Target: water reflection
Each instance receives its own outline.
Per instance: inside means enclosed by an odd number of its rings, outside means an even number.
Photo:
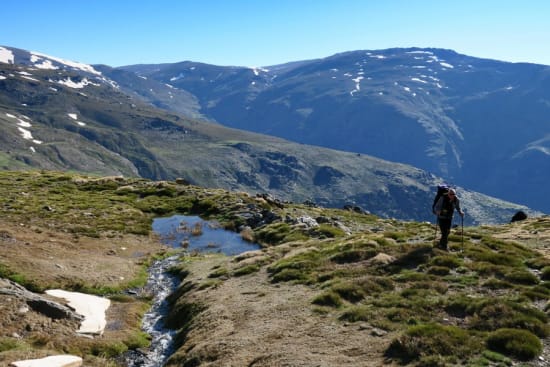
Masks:
[[[175,248],[183,247],[190,251],[209,252],[221,252],[227,255],[236,255],[247,251],[259,249],[259,245],[244,241],[240,235],[234,232],[223,229],[216,221],[206,221],[197,216],[173,215],[175,216],[154,219],[152,227],[153,231],[160,235],[162,242]]]

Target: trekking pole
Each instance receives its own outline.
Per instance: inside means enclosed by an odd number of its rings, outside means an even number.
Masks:
[[[461,215],[461,235],[462,249],[463,254],[464,252],[464,217],[465,216]]]
[[[435,228],[434,237],[434,246],[438,245],[437,244],[437,233],[438,221],[438,217],[436,216]]]

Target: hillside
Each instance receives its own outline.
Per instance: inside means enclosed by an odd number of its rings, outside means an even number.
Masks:
[[[25,170],[35,168],[154,179],[171,179],[182,178],[196,185],[255,193],[268,193],[282,200],[297,202],[307,201],[330,207],[354,206],[380,216],[411,220],[433,220],[430,207],[435,185],[443,179],[428,172],[365,155],[294,143],[278,138],[228,128],[221,125],[167,111],[143,102],[144,97],[155,94],[156,104],[168,108],[170,103],[178,104],[180,112],[188,111],[191,116],[199,116],[193,96],[160,83],[141,78],[132,73],[120,71],[104,66],[98,68],[21,50],[4,48],[14,58],[0,63],[0,168]],[[532,214],[538,214],[523,206],[495,199],[460,187],[460,194],[467,212],[466,223],[506,223],[517,210],[524,210]],[[127,92],[138,85],[148,90],[134,93]]]
[[[74,337],[74,322],[54,320],[27,306],[22,300],[0,293],[0,364],[4,366],[18,358],[42,357],[49,354],[68,353],[84,356],[85,366],[118,366],[118,354],[147,346],[147,337],[138,331],[139,321],[151,297],[141,292],[145,268],[153,255],[178,254],[181,263],[170,271],[182,279],[176,292],[169,297],[171,309],[165,321],[177,331],[177,350],[168,361],[167,366],[276,365],[309,366],[398,366],[546,366],[550,358],[549,300],[550,258],[550,219],[542,217],[504,225],[459,228],[452,233],[449,253],[433,249],[433,226],[426,223],[396,221],[350,211],[294,204],[217,189],[208,189],[176,182],[113,177],[102,178],[46,171],[42,172],[0,172],[0,194],[5,200],[0,216],[0,278],[10,278],[36,292],[53,287],[104,295],[113,302],[104,336],[91,339]],[[225,228],[242,231],[242,235],[263,245],[260,250],[232,257],[166,249],[150,231],[152,218],[178,213],[219,220]]]
[[[133,65],[124,68],[150,80],[154,79],[193,94],[196,98],[203,115],[227,126],[281,137],[292,141],[375,156],[386,160],[408,164],[433,173],[447,181],[456,182],[475,191],[525,205],[544,212],[550,212],[550,200],[540,189],[550,178],[550,166],[547,116],[550,112],[550,66],[505,62],[476,58],[443,49],[423,48],[394,48],[396,49],[351,51],[318,59],[260,68],[226,67],[191,62],[157,65]]]

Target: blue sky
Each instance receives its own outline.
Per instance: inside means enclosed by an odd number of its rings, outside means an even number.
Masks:
[[[544,0],[276,0],[29,0],[23,1],[1,0],[0,45],[15,47],[91,64],[100,63],[115,66],[143,63],[163,63],[189,60],[219,65],[266,66],[293,61],[326,57],[339,52],[358,50],[372,50],[396,47],[435,47],[451,49],[471,56],[517,62],[530,62],[550,65],[550,25],[550,1]]]

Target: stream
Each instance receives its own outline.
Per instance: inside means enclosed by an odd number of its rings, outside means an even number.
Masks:
[[[149,269],[149,275],[145,291],[154,295],[151,309],[145,314],[142,323],[142,330],[151,336],[151,347],[144,351],[134,351],[128,352],[125,359],[128,367],[162,367],[173,351],[173,338],[176,330],[171,330],[164,327],[163,318],[168,312],[168,304],[165,298],[180,285],[178,279],[166,271],[179,263],[179,254],[165,259],[155,261]],[[154,219],[152,227],[153,231],[159,235],[163,243],[175,248],[184,248],[189,252],[219,252],[228,255],[235,255],[248,251],[259,249],[258,245],[244,241],[239,234],[231,231],[225,230],[215,221],[206,221],[196,216],[175,215],[175,216]]]

